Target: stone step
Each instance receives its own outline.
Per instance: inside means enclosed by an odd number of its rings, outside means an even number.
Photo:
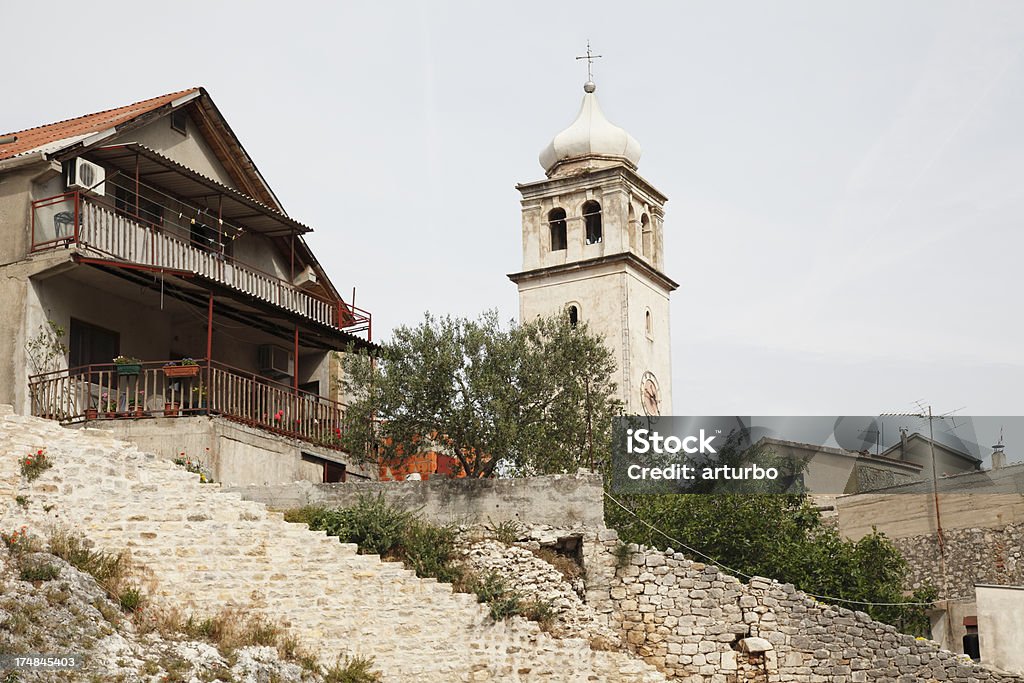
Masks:
[[[306,646],[325,653],[358,651],[376,657],[376,666],[388,681],[525,680],[642,682],[664,680],[645,664],[616,653],[593,653],[583,641],[554,641],[523,621],[491,624],[487,609],[472,595],[453,593],[450,585],[422,579],[398,563],[383,562],[375,555],[358,555],[356,547],[302,525],[285,523],[281,514],[222,490],[218,484],[200,484],[197,476],[95,429],[66,430],[52,422],[0,413],[0,452],[15,456],[0,462],[0,496],[8,489],[21,491],[32,500],[27,510],[14,506],[10,494],[0,500],[0,516],[5,524],[26,523],[36,527],[53,520],[80,528],[100,549],[116,552],[127,548],[140,572],[153,578],[153,599],[198,614],[212,614],[225,606],[238,605],[287,623]],[[44,445],[56,465],[32,484],[22,481],[14,464],[19,456]],[[44,504],[55,506],[49,516],[42,510]],[[515,673],[529,668],[530,675]]]

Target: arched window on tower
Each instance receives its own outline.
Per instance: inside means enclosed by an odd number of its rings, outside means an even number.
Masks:
[[[652,315],[649,309],[645,314],[645,324],[646,334],[649,339],[653,339],[653,328]]]
[[[591,200],[584,203],[582,207],[582,211],[585,224],[586,236],[586,244],[596,244],[601,242],[603,234],[602,229],[601,205],[597,201]]]
[[[567,238],[566,213],[564,209],[558,208],[554,208],[548,214],[548,218],[550,233],[550,239],[551,251],[567,250]]]
[[[641,217],[641,234],[642,240],[641,251],[641,255],[649,258],[653,258],[653,233],[648,215],[645,212]]]
[[[569,304],[566,309],[570,325],[573,328],[577,327],[579,320],[579,310],[577,306],[573,304]]]

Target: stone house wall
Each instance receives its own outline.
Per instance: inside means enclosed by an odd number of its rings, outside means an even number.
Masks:
[[[946,555],[947,593],[954,596],[965,596],[973,599],[974,585],[978,583],[1001,585],[1024,585],[1024,522],[995,528],[963,528],[944,531]],[[931,578],[939,575],[941,565],[938,538],[933,534],[891,539],[909,565],[908,588],[918,588]],[[938,583],[934,578],[931,583]]]

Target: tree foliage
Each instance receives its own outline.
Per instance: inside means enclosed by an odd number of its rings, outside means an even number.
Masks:
[[[745,492],[712,494],[706,493],[617,496],[628,512],[611,501],[605,506],[607,526],[618,529],[622,540],[659,548],[674,547],[699,560],[711,558],[732,572],[773,578],[813,594],[838,599],[836,604],[866,611],[874,617],[915,635],[928,635],[928,620],[922,606],[888,605],[882,603],[931,602],[936,594],[930,587],[907,596],[903,585],[908,566],[894,545],[877,530],[855,542],[841,537],[834,525],[826,524],[808,496],[802,494],[770,495]],[[773,456],[754,446],[741,452],[741,439],[730,438],[720,453],[723,462],[738,464],[753,458],[762,463]],[[681,543],[699,552],[704,558],[680,547]],[[846,603],[842,600],[879,604],[870,605]]]
[[[375,355],[348,352],[344,358],[344,387],[350,402],[344,444],[349,451],[390,459],[433,448],[456,457],[469,477],[488,477],[497,472],[526,475],[574,470],[577,466],[604,468],[608,456],[610,419],[620,410],[611,376],[616,364],[603,341],[582,323],[573,327],[565,316],[558,315],[504,328],[493,310],[474,320],[427,314],[417,327],[400,326]]]

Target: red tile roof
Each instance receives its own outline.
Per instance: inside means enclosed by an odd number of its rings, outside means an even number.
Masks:
[[[17,140],[10,143],[0,144],[0,160],[7,159],[51,143],[76,136],[98,132],[120,125],[138,116],[156,109],[190,93],[196,92],[199,88],[190,88],[116,108],[82,116],[21,131],[0,135],[0,139],[12,135],[17,136]]]

